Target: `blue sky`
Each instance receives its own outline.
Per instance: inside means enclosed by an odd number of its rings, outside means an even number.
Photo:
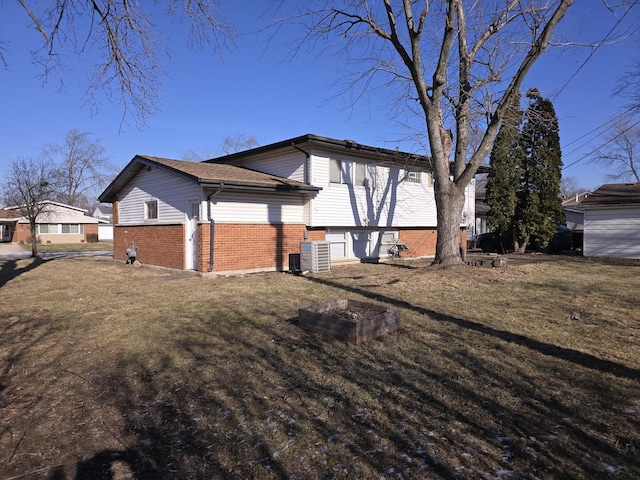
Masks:
[[[60,91],[57,77],[44,84],[40,78],[41,69],[32,63],[29,51],[38,45],[37,33],[27,28],[28,20],[17,2],[4,2],[0,19],[0,41],[10,42],[6,56],[8,67],[0,72],[0,139],[0,182],[10,162],[20,156],[37,156],[44,144],[61,143],[70,129],[90,132],[104,145],[112,162],[121,168],[137,153],[180,159],[187,150],[218,150],[225,137],[240,134],[252,135],[263,145],[308,133],[356,141],[363,144],[414,151],[413,145],[406,141],[407,130],[390,116],[386,98],[370,94],[353,106],[348,98],[336,97],[337,91],[332,85],[336,77],[336,57],[308,54],[287,61],[293,31],[284,29],[267,45],[268,35],[251,33],[259,29],[266,1],[223,2],[223,12],[241,34],[234,49],[224,53],[224,59],[209,52],[187,50],[186,26],[170,22],[160,25],[167,36],[173,53],[164,63],[170,76],[163,81],[159,113],[149,119],[147,128],[139,129],[134,124],[122,125],[122,107],[102,97],[99,111],[93,112],[85,102],[86,67],[93,59],[84,57],[78,62],[73,56],[65,60],[64,86]],[[564,175],[574,177],[582,187],[595,188],[606,181],[603,169],[588,162],[586,154],[603,142],[597,135],[620,110],[624,102],[612,96],[615,83],[640,55],[638,32],[623,41],[597,49],[587,62],[591,49],[577,46],[559,51],[553,50],[537,63],[525,82],[525,87],[536,87],[547,97],[552,98],[559,120],[565,166]],[[604,6],[602,0],[578,0],[571,8],[557,33],[574,42],[597,44],[618,21]],[[639,10],[638,6],[615,28],[614,37],[640,28]]]

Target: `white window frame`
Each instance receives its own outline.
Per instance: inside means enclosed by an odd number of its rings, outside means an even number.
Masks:
[[[144,214],[145,220],[158,220],[159,214],[159,205],[157,199],[145,201],[144,208]],[[149,208],[154,204],[154,208]]]
[[[78,223],[79,224],[61,224],[60,229],[60,233],[65,234],[83,234],[83,225]],[[69,227],[69,230],[71,230],[70,226],[71,227],[77,227],[78,231],[74,232],[71,231],[65,232],[65,227]]]
[[[422,172],[421,170],[413,169],[409,169],[405,170],[404,180],[408,183],[422,184]]]

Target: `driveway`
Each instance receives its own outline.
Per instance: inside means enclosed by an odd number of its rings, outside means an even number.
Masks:
[[[11,260],[28,258],[32,255],[30,250],[26,250],[16,244],[10,243],[0,243],[0,260]],[[67,252],[62,252],[42,253],[38,255],[43,258],[53,258],[72,257],[83,256],[88,257],[111,258],[113,257],[113,252],[109,250],[110,251],[89,251]]]
[[[30,258],[31,252],[22,248],[19,245],[11,243],[0,243],[0,260],[20,259],[25,258]]]

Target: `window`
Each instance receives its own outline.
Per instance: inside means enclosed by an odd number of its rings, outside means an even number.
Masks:
[[[342,174],[341,176],[342,168],[342,161],[334,159],[330,159],[330,183],[342,183]]]
[[[155,200],[151,201],[145,202],[145,219],[157,219],[158,217],[158,204],[157,200]]]
[[[38,224],[38,232],[41,234],[57,234],[58,232],[58,224]]]
[[[366,186],[367,184],[366,177],[367,165],[365,164],[358,163],[354,165],[356,170],[355,175],[355,184],[361,186]]]
[[[65,234],[79,234],[83,233],[82,230],[82,225],[80,224],[63,224],[61,225],[62,229],[62,233]]]
[[[370,164],[364,164],[357,163],[355,166],[355,184],[360,186],[364,186],[372,188],[375,188],[376,182],[376,165]]]
[[[405,181],[409,182],[410,183],[422,183],[422,179],[421,176],[422,172],[415,170],[407,170],[405,176]]]

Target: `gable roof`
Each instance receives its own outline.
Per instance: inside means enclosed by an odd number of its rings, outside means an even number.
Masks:
[[[284,151],[294,149],[309,157],[309,149],[318,148],[330,153],[347,154],[351,157],[361,158],[366,161],[376,161],[383,164],[391,164],[402,167],[420,167],[432,172],[429,156],[401,151],[397,149],[390,149],[365,145],[349,139],[342,140],[311,134],[306,134],[297,137],[216,158],[205,160],[206,163],[218,163],[241,164],[243,159],[272,153],[280,150]],[[490,171],[489,167],[482,165],[477,170],[476,174],[484,174]]]
[[[100,213],[104,215],[111,215],[113,212],[113,208],[111,205],[99,204],[94,210],[94,216],[96,212]]]
[[[322,189],[304,183],[240,167],[224,164],[193,162],[141,155],[136,155],[97,199],[101,202],[113,203],[116,199],[116,194],[121,190],[145,167],[157,167],[187,179],[202,186],[221,187],[235,189],[283,192],[314,193]]]
[[[310,134],[300,136],[263,146],[211,159],[204,161],[209,163],[226,162],[233,162],[241,159],[284,149],[296,149],[306,154],[303,148],[319,147],[325,150],[336,152],[347,152],[352,156],[407,165],[430,167],[426,156],[389,149],[364,145],[351,140],[342,140]]]
[[[64,209],[76,211],[85,215],[88,211],[82,208],[70,205],[49,200],[44,200],[37,203],[45,205],[50,205],[54,207],[59,207]],[[23,207],[21,206],[9,206],[4,208],[4,210],[12,211],[19,210]]]
[[[582,192],[582,193],[571,196],[562,201],[562,208],[570,208],[575,207],[579,205],[587,198],[593,193],[590,192]]]
[[[580,208],[612,207],[621,206],[636,206],[640,207],[640,183],[628,183],[624,184],[605,184],[597,189],[580,203]]]
[[[37,223],[76,223],[91,224],[98,223],[97,219],[86,215],[87,211],[86,209],[48,200],[45,200],[38,203],[44,206],[37,216]],[[0,219],[5,220],[17,221],[19,223],[27,223],[28,219],[23,213],[20,206],[11,206],[0,210]]]
[[[0,220],[10,220],[15,221],[22,217],[20,215],[16,216],[16,212],[11,210],[4,209],[0,209]]]

